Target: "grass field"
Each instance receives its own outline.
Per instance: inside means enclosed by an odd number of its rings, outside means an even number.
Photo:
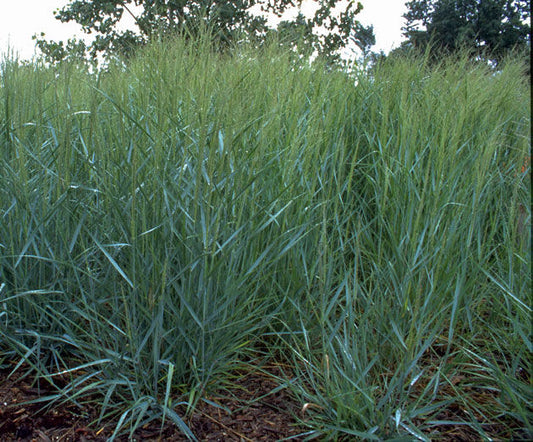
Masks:
[[[97,401],[102,420],[117,418],[117,433],[131,431],[147,420],[164,417],[194,439],[187,427],[187,415],[215,389],[227,386],[231,373],[258,359],[288,368],[286,379],[279,379],[307,409],[308,438],[331,439],[434,439],[463,426],[479,438],[527,437],[532,434],[531,335],[530,125],[530,84],[520,60],[508,60],[497,73],[464,58],[447,59],[434,66],[416,57],[389,60],[370,72],[348,74],[297,61],[274,45],[259,50],[237,49],[230,55],[215,54],[206,42],[177,42],[152,46],[126,65],[116,64],[97,74],[72,65],[51,68],[4,59],[0,71],[0,362],[19,363],[53,386],[59,372],[70,379],[50,400]]]

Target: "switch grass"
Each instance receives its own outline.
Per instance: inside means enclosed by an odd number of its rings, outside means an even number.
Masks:
[[[425,439],[444,436],[449,429],[464,428],[479,437],[531,436],[531,271],[530,84],[521,59],[508,59],[497,71],[461,56],[430,64],[423,57],[401,56],[349,74],[295,58],[275,44],[258,49],[238,47],[223,55],[212,51],[206,38],[196,42],[179,40],[151,45],[126,63],[115,62],[95,73],[73,63],[52,67],[5,58],[0,66],[0,360],[14,362],[56,388],[57,394],[42,399],[52,403],[97,401],[101,422],[114,417],[118,435],[156,418],[175,423],[193,440],[186,418],[213,391],[226,384],[232,372],[259,358],[291,367],[280,383],[289,387],[303,406],[302,422],[309,427],[311,437],[379,440],[398,437]]]

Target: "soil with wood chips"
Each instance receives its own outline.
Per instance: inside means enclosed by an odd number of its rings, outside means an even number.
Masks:
[[[201,401],[191,416],[183,419],[199,441],[221,442],[278,441],[283,440],[302,441],[313,433],[310,428],[298,423],[298,417],[308,418],[309,410],[295,399],[287,389],[281,388],[276,379],[282,375],[280,366],[272,365],[259,370],[250,369],[232,374],[231,387],[209,396],[207,401]],[[0,442],[85,442],[89,441],[104,442],[112,436],[116,422],[109,422],[99,425],[90,425],[96,422],[100,411],[96,406],[97,401],[88,401],[81,407],[69,401],[47,409],[45,400],[46,396],[54,395],[58,391],[46,387],[43,382],[37,387],[30,376],[23,376],[29,371],[25,366],[12,373],[12,368],[4,366],[0,371]],[[174,424],[167,423],[161,428],[161,422],[154,421],[137,429],[131,438],[127,434],[116,437],[117,442],[136,441],[180,442],[188,440]],[[467,425],[449,425],[433,426],[427,437],[431,440],[448,441],[480,441],[479,433]],[[481,425],[492,440],[508,440],[519,441],[532,439],[521,429],[520,421],[508,418],[501,422]],[[463,410],[452,404],[440,411],[437,417],[440,422],[460,421]],[[479,403],[497,400],[493,391],[471,392]],[[26,403],[38,399],[43,401],[33,404]],[[185,410],[178,410],[181,416],[186,416]],[[424,421],[415,422],[423,427]],[[338,440],[355,440],[342,437]],[[457,382],[462,382],[459,376]]]
[[[213,395],[208,399],[212,404],[201,402],[192,415],[185,422],[199,441],[273,441],[284,440],[301,441],[309,430],[298,426],[295,417],[302,408],[285,389],[280,389],[274,377],[261,372],[236,373],[230,394]],[[114,429],[113,423],[99,426],[89,425],[97,419],[99,410],[89,404],[84,404],[82,408],[70,402],[43,411],[44,402],[29,404],[25,403],[57,393],[41,383],[40,389],[33,385],[32,378],[23,376],[25,369],[20,369],[10,375],[11,371],[3,368],[0,372],[0,442],[43,442],[62,441],[66,442],[105,441],[109,439]],[[174,424],[167,423],[161,430],[161,422],[154,421],[137,429],[131,440],[127,434],[114,439],[120,442],[129,440],[144,441],[184,441],[188,440]]]

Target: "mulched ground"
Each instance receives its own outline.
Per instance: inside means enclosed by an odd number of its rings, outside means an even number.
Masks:
[[[209,398],[214,403],[221,404],[221,408],[202,402],[187,423],[195,436],[202,441],[273,441],[284,440],[301,441],[308,430],[297,426],[294,417],[301,407],[284,389],[278,390],[278,385],[272,377],[260,372],[249,372],[236,377],[231,395],[215,395]],[[33,379],[21,377],[24,370],[19,370],[8,378],[9,370],[0,370],[0,442],[43,442],[60,441],[65,442],[106,441],[112,434],[113,428],[110,424],[101,428],[89,427],[90,423],[98,417],[98,410],[86,406],[82,411],[77,405],[67,404],[45,412],[41,411],[43,404],[22,404],[55,392],[42,387],[39,390],[31,385]],[[184,441],[188,440],[172,425],[166,425],[160,432],[160,423],[155,422],[135,431],[134,440],[141,441]],[[127,435],[116,439],[121,442],[129,440]]]
[[[281,374],[280,366],[273,365],[256,371],[251,370],[234,374],[231,390],[209,396],[209,400],[217,406],[201,402],[194,413],[185,421],[198,440],[214,442],[277,441],[283,440],[302,441],[311,430],[297,425],[295,416],[303,416],[302,406],[286,389],[280,389],[275,377]],[[42,385],[39,390],[32,385],[32,378],[23,376],[28,367],[23,367],[8,378],[11,369],[6,368],[0,369],[0,442],[46,442],[59,441],[66,442],[107,441],[115,429],[112,423],[99,427],[89,426],[96,420],[99,411],[86,404],[82,410],[79,406],[68,403],[45,412],[41,411],[43,404],[23,404],[28,401],[56,393]],[[502,421],[488,425],[480,415],[475,418],[493,440],[532,440],[520,430],[520,423],[508,418]],[[182,433],[173,425],[167,424],[161,432],[159,422],[154,422],[136,430],[133,441],[187,441]],[[480,441],[479,434],[470,427],[463,425],[434,426],[427,435],[431,440],[448,441]],[[464,410],[456,404],[452,404],[438,412],[437,421],[460,421],[464,416]],[[486,390],[477,391],[466,388],[462,389],[478,403],[495,400],[493,394]],[[458,385],[469,380],[459,375],[451,384]],[[451,398],[454,393],[451,386],[442,391],[443,400],[448,392]],[[120,442],[128,441],[127,435],[115,439]]]

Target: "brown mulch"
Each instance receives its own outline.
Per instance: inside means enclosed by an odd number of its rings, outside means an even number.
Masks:
[[[209,402],[201,401],[191,416],[185,418],[186,410],[179,410],[179,414],[184,420],[198,440],[216,442],[278,441],[282,440],[303,441],[306,435],[310,435],[310,429],[298,424],[295,416],[306,417],[302,415],[305,409],[287,390],[279,387],[276,376],[281,376],[281,366],[272,365],[259,370],[251,369],[234,373],[230,387],[208,396]],[[85,404],[81,407],[69,402],[45,411],[42,410],[44,403],[30,404],[23,403],[57,393],[42,382],[39,389],[33,384],[31,376],[23,377],[28,367],[23,367],[8,377],[13,368],[0,368],[0,442],[50,442],[55,441],[70,442],[107,441],[114,431],[113,421],[100,426],[90,425],[97,420],[99,411],[94,405]],[[487,433],[496,440],[530,440],[528,435],[520,430],[522,424],[509,417],[489,425],[481,415],[475,417]],[[168,423],[161,429],[158,420],[135,430],[132,441],[186,441],[187,439],[175,425]],[[432,440],[449,441],[478,441],[481,437],[474,429],[464,425],[436,425],[425,434]],[[465,410],[455,402],[440,410],[434,420],[459,422],[465,418]],[[466,385],[461,388],[471,400],[480,404],[495,401],[495,392]],[[440,401],[454,396],[453,386],[471,382],[465,376],[456,376],[451,379],[451,385],[444,387],[440,393]],[[115,439],[120,442],[128,441],[128,434]],[[421,379],[419,389],[424,387],[425,380]],[[414,423],[423,426],[424,420]]]
[[[226,393],[212,396],[208,399],[219,407],[201,401],[192,416],[185,420],[194,435],[201,441],[272,441],[284,440],[301,441],[309,430],[298,426],[294,417],[302,408],[285,389],[279,389],[273,376],[258,371],[236,374],[230,394]],[[42,412],[43,403],[29,404],[23,403],[56,393],[42,384],[40,390],[32,385],[32,378],[22,376],[24,370],[20,369],[8,378],[10,371],[4,368],[0,373],[0,442],[42,442],[61,441],[65,442],[106,441],[112,435],[114,427],[110,424],[99,427],[89,425],[97,419],[99,411],[90,405],[84,405],[82,410],[78,405],[68,403]],[[188,440],[174,424],[166,424],[161,432],[160,422],[155,421],[135,431],[133,440],[142,441],[184,441]],[[120,442],[128,440],[128,435],[116,438]],[[271,367],[273,373],[279,370],[275,367]]]

